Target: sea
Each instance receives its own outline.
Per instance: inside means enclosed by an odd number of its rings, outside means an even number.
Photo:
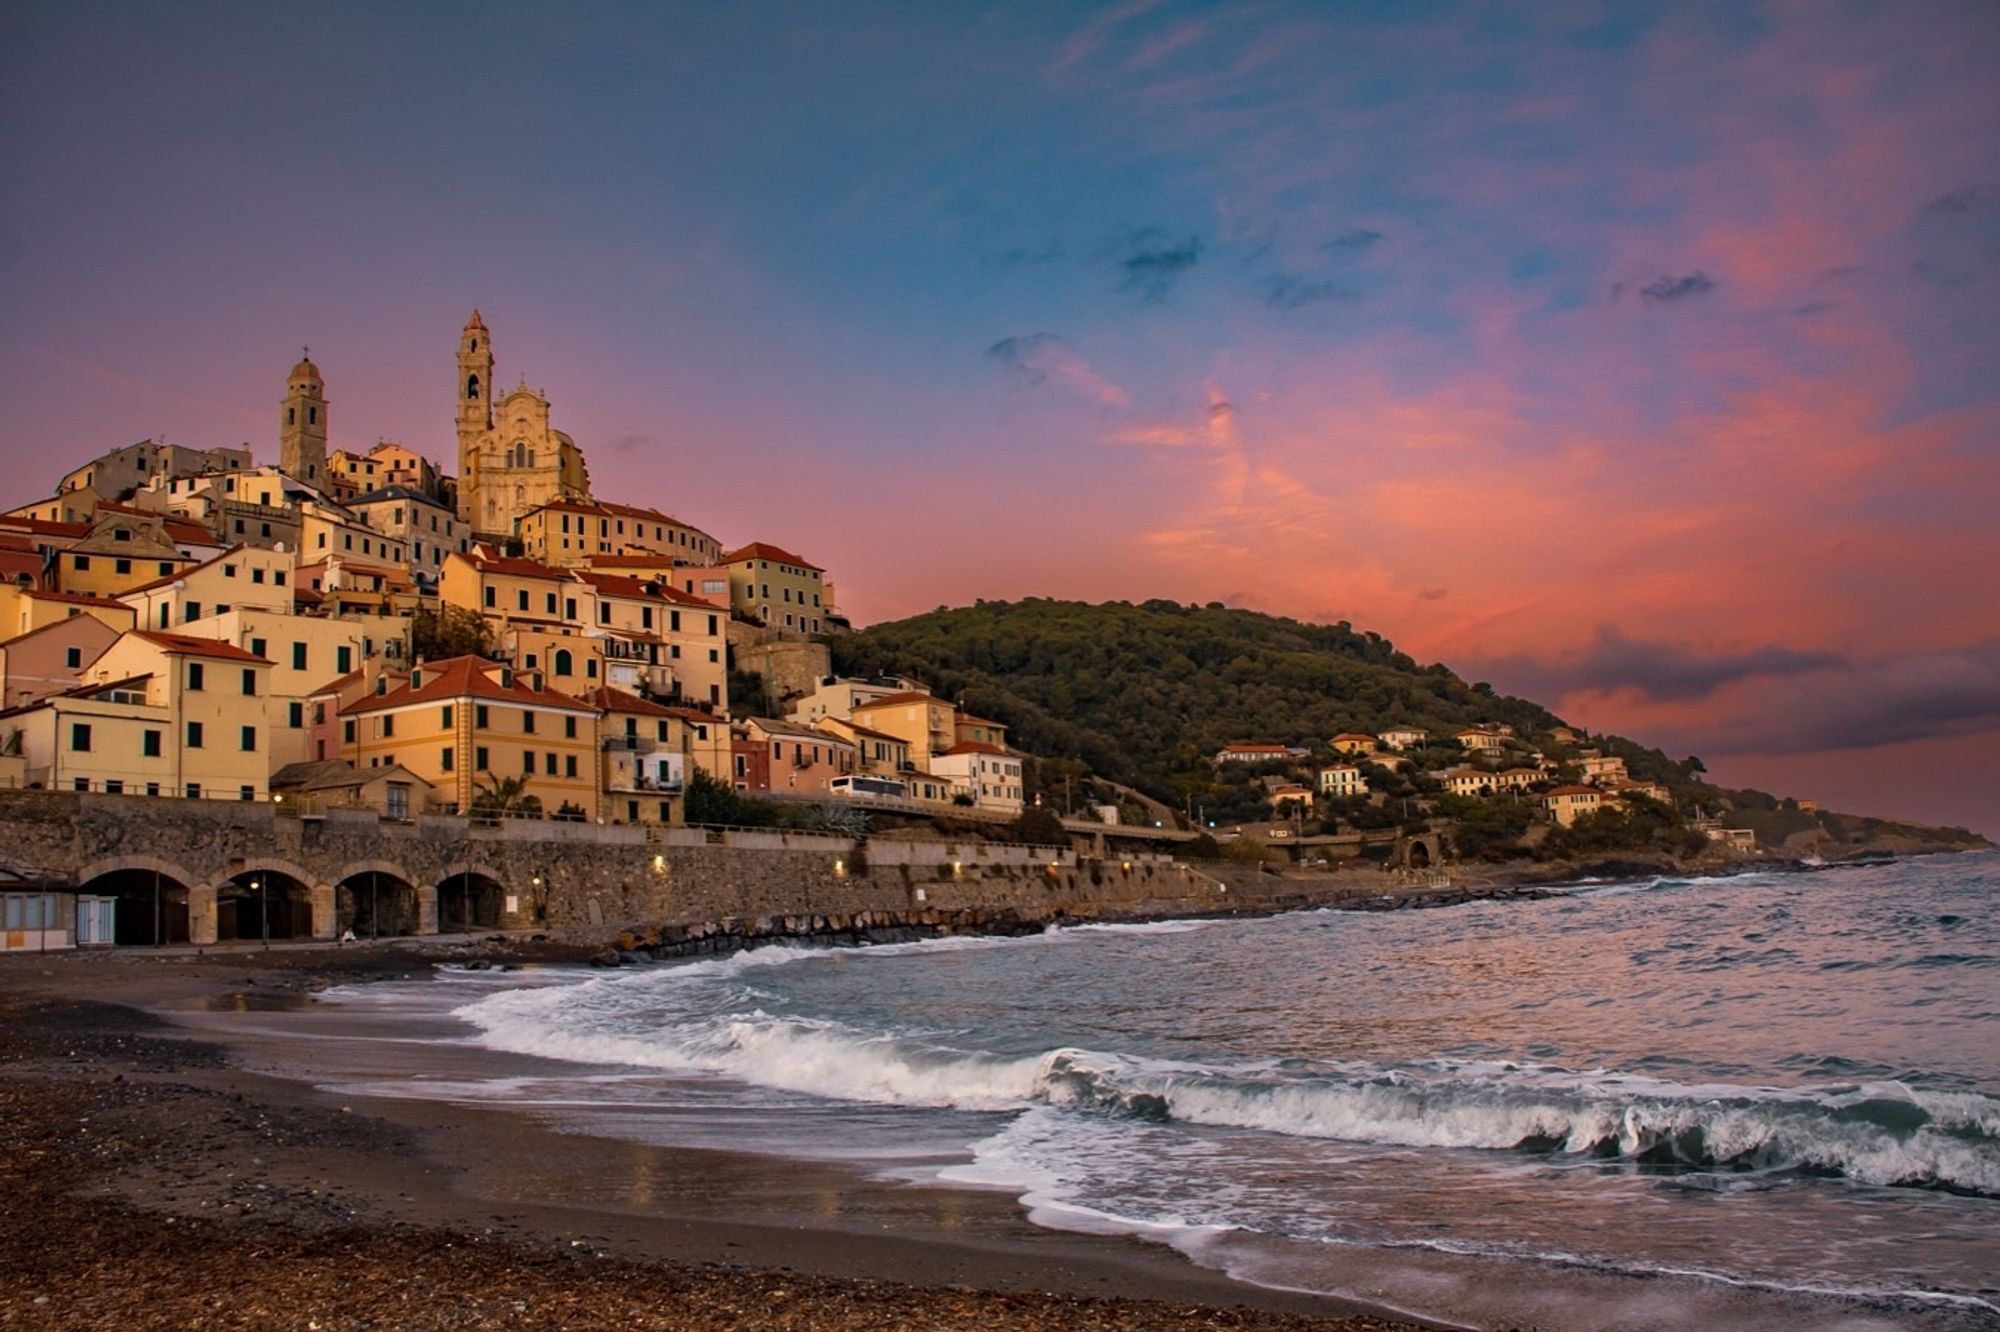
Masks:
[[[1317,911],[1263,918],[1082,926],[1011,939],[961,938],[853,949],[783,947],[621,970],[444,971],[431,982],[353,987],[330,996],[353,1010],[427,1021],[478,1060],[349,1089],[526,1108],[575,1131],[846,1164],[889,1180],[1009,1191],[1035,1225],[1137,1236],[1253,1284],[1362,1300],[1457,1327],[2000,1327],[2000,856],[1985,854],[1731,877],[1586,883],[1553,898],[1392,913]]]

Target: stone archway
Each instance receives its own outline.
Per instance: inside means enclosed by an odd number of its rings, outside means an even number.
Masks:
[[[216,942],[293,940],[315,937],[312,885],[310,880],[273,868],[246,869],[215,885]]]
[[[503,883],[492,875],[473,869],[461,869],[442,878],[435,887],[437,928],[440,933],[467,933],[478,930],[499,928],[504,907],[505,889]]]
[[[435,933],[437,928],[436,889],[416,886],[403,876],[403,869],[386,861],[366,861],[347,866],[331,888],[335,936],[344,937],[350,930],[357,939]]]
[[[176,863],[149,856],[125,856],[94,862],[77,875],[79,893],[116,898],[113,939],[118,946],[146,946],[189,943],[191,887],[202,882],[196,875]]]
[[[1442,862],[1443,845],[1441,837],[1433,832],[1404,838],[1398,849],[1398,860],[1403,867],[1418,870],[1434,868]]]

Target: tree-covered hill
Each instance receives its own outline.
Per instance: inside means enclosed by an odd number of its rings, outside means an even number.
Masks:
[[[1331,736],[1346,730],[1373,733],[1398,724],[1424,728],[1438,741],[1473,723],[1504,723],[1534,743],[1561,720],[1536,703],[1497,694],[1484,683],[1468,684],[1442,665],[1421,665],[1376,634],[1210,605],[1201,608],[1165,601],[1102,604],[1030,599],[941,610],[830,639],[836,672],[852,676],[901,675],[916,677],[969,710],[1009,724],[1013,743],[1039,756],[1079,760],[1094,772],[1176,804],[1211,778],[1210,757],[1230,742],[1284,743],[1324,750]],[[1659,752],[1617,741],[1632,774],[1683,786],[1692,774]]]

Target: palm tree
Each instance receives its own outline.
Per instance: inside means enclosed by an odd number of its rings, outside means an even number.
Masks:
[[[540,798],[527,792],[527,782],[524,776],[498,777],[486,772],[475,791],[469,812],[475,821],[492,824],[505,817],[540,818],[543,811]]]

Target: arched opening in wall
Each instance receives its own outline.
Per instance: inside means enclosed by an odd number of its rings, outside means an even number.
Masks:
[[[310,886],[281,871],[255,869],[243,871],[217,888],[217,940],[275,940],[311,938]]]
[[[1431,867],[1432,855],[1428,843],[1421,838],[1409,842],[1406,853],[1406,865],[1412,869],[1426,869]]]
[[[501,920],[504,894],[504,886],[491,877],[475,872],[462,872],[442,880],[437,887],[438,928],[440,933],[465,933],[477,930],[498,928]]]
[[[100,875],[79,886],[79,895],[115,898],[112,939],[118,946],[151,946],[162,943],[177,944],[188,943],[188,885],[164,871],[135,868]]]
[[[337,885],[335,894],[336,936],[343,936],[350,931],[359,939],[416,934],[418,922],[418,908],[415,888],[405,880],[391,874],[374,871],[364,871],[350,876]]]
[[[476,400],[479,393],[479,380],[477,374],[468,375],[466,395],[469,400]]]

